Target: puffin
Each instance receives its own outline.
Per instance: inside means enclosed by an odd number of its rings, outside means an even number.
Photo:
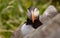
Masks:
[[[17,30],[12,33],[11,38],[22,38],[26,36],[27,35],[32,32],[40,26],[42,25],[42,21],[41,23],[39,19],[40,14],[39,16],[39,12],[38,8],[34,7],[29,7],[27,10],[27,14],[26,12],[27,17],[26,22],[25,22],[21,25],[19,26]]]
[[[23,35],[26,35],[30,33],[36,29],[40,26],[42,25],[42,23],[39,19],[39,15],[40,17],[38,8],[34,7],[29,7],[27,10],[26,16],[27,14],[27,19],[25,23],[21,26],[21,30]]]

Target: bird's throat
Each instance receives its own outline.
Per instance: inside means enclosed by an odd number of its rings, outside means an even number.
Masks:
[[[36,29],[37,28],[42,25],[42,24],[39,19],[39,16],[38,18],[34,20],[34,23],[32,22],[33,21],[28,18],[27,19],[26,25],[30,25],[34,28]]]

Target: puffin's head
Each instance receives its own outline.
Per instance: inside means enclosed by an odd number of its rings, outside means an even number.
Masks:
[[[31,21],[32,19],[33,24],[34,22],[34,20],[38,18],[39,14],[39,10],[37,8],[31,7],[27,9],[27,16]]]

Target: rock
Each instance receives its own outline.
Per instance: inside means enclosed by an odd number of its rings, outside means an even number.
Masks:
[[[21,26],[20,26],[12,33],[10,38],[23,38],[28,34],[34,31],[36,29],[30,30],[30,32],[26,34],[23,34],[22,30],[21,32]],[[28,30],[29,30],[29,29],[28,28]]]
[[[17,30],[12,33],[10,38],[23,38],[25,36],[23,36],[21,31],[20,28],[20,26]]]
[[[53,5],[49,5],[44,12],[43,15],[40,16],[40,19],[42,23],[45,23],[51,19],[57,14],[58,14],[57,10]]]
[[[33,32],[29,34],[26,36],[24,37],[27,38],[60,38],[60,14],[56,15],[53,19],[49,20],[46,24],[44,24]]]

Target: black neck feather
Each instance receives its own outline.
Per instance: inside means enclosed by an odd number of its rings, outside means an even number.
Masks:
[[[32,22],[33,21],[28,18],[27,19],[26,25],[32,25],[32,27],[36,29],[37,28],[42,25],[42,24],[39,19],[39,16],[38,18],[34,20],[34,23]]]

